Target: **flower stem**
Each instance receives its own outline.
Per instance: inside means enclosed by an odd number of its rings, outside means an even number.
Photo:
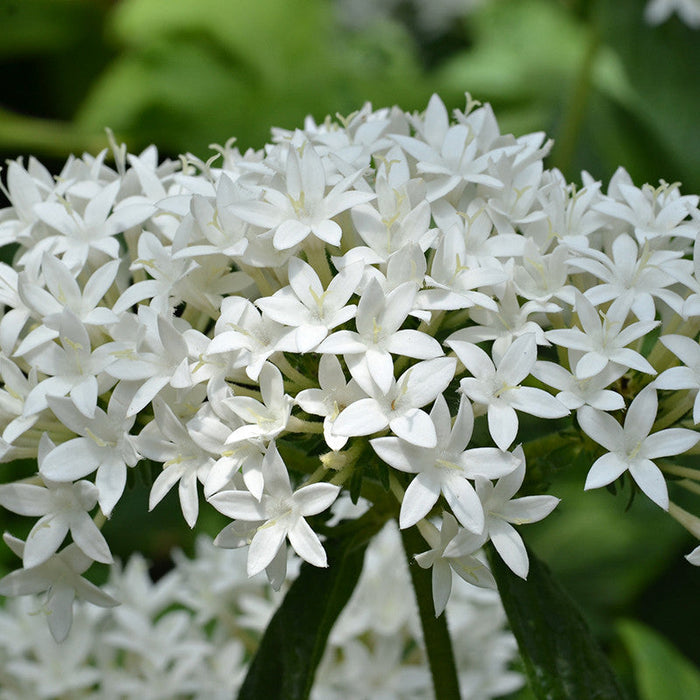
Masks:
[[[425,549],[425,543],[416,526],[401,531],[402,540],[418,605],[425,645],[432,677],[436,700],[460,700],[460,693],[455,661],[445,613],[435,618],[433,604],[431,574],[430,570],[420,568],[412,558]]]

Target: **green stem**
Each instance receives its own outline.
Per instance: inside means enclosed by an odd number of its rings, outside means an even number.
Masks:
[[[687,391],[681,394],[681,398],[675,397],[673,405],[668,412],[659,416],[655,422],[652,429],[655,431],[663,429],[675,424],[678,421],[687,413],[691,410],[694,404],[695,397]]]
[[[417,601],[436,700],[459,700],[461,696],[453,651],[445,614],[435,617],[434,612],[432,590],[432,576],[430,570],[420,568],[413,560],[414,556],[425,549],[425,543],[416,526],[401,531],[403,545],[409,565],[409,569]]]
[[[660,467],[662,471],[675,476],[684,477],[696,481],[700,481],[700,470],[661,462]]]
[[[5,150],[16,151],[36,151],[55,156],[64,156],[73,152],[97,152],[106,146],[107,139],[105,134],[99,133],[82,131],[69,123],[26,116],[17,114],[6,109],[0,108],[0,143]]]

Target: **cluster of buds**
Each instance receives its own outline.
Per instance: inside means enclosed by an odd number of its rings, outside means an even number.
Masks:
[[[558,445],[591,457],[585,488],[605,487],[628,473],[633,486],[700,536],[699,520],[669,500],[667,477],[696,490],[700,472],[662,458],[692,451],[698,440],[700,374],[700,215],[697,196],[680,195],[678,185],[639,186],[620,168],[604,191],[587,173],[580,188],[542,165],[550,145],[543,134],[502,135],[490,106],[471,101],[452,118],[436,95],[421,115],[367,106],[345,119],[307,122],[296,131],[274,130],[271,144],[242,154],[230,141],[207,163],[190,156],[160,164],[155,146],[136,156],[113,143],[114,169],[105,164],[106,153],[69,160],[55,180],[36,160],[9,163],[6,190],[12,206],[0,212],[0,245],[14,246],[12,264],[0,266],[1,459],[36,459],[30,473],[0,487],[0,505],[37,520],[24,542],[6,533],[5,540],[24,565],[0,581],[4,596],[45,591],[49,625],[57,640],[68,634],[75,595],[102,606],[115,601],[82,576],[93,561],[110,564],[113,556],[99,526],[117,510],[131,470],[159,468],[149,493],[152,510],[177,483],[183,517],[191,528],[198,520],[200,496],[231,520],[214,541],[223,548],[247,547],[247,575],[265,572],[275,590],[285,582],[289,546],[314,567],[328,564],[319,530],[343,490],[372,500],[369,485],[383,484],[394,499],[400,528],[417,525],[427,544],[417,563],[432,570],[435,613],[442,612],[450,596],[453,571],[476,586],[495,586],[480,550],[488,540],[514,573],[526,578],[529,558],[515,526],[543,519],[559,499],[534,493],[519,497],[531,460]]]

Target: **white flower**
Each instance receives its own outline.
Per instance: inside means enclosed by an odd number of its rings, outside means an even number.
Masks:
[[[450,345],[452,340],[467,343],[476,343],[488,340],[494,340],[492,352],[494,356],[504,354],[515,338],[528,334],[534,334],[537,345],[549,345],[544,332],[539,324],[527,319],[531,314],[542,312],[557,312],[560,307],[552,303],[542,304],[536,301],[526,301],[521,307],[516,295],[514,285],[508,281],[499,297],[496,311],[489,308],[475,308],[470,315],[475,324],[459,330],[449,336],[446,344]]]
[[[57,233],[43,240],[42,250],[50,249],[54,255],[62,255],[62,261],[69,269],[80,271],[88,260],[103,262],[105,257],[119,258],[119,242],[115,235],[141,223],[148,216],[148,212],[139,207],[125,209],[119,212],[110,213],[120,187],[119,179],[99,189],[89,200],[82,215],[73,208],[66,199],[61,202],[42,202],[35,205],[34,210],[38,218]]]
[[[288,272],[290,285],[270,296],[257,299],[256,304],[268,318],[295,329],[290,338],[295,343],[297,352],[304,353],[311,351],[327,336],[330,330],[352,318],[356,311],[356,305],[347,305],[349,298],[353,295],[362,275],[363,267],[361,263],[348,266],[332,279],[325,291],[317,274],[311,266],[297,258],[290,258]]]
[[[125,489],[127,467],[134,467],[140,458],[135,446],[134,437],[128,434],[135,421],[135,416],[127,417],[126,413],[134,388],[122,382],[112,393],[106,413],[98,407],[93,418],[87,418],[77,411],[71,402],[66,399],[49,397],[49,405],[62,424],[80,436],[62,443],[53,449],[44,457],[41,467],[41,475],[55,481],[70,481],[82,478],[96,470],[95,484],[99,491],[99,505],[104,514],[108,517]]]
[[[236,296],[224,298],[221,307],[221,314],[216,324],[214,336],[206,350],[205,356],[225,353],[233,355],[231,368],[245,368],[246,373],[250,379],[257,380],[263,366],[269,357],[279,350],[296,351],[296,344],[288,341],[290,329],[262,314],[258,310],[248,299]]]
[[[350,404],[365,396],[354,378],[347,382],[339,361],[335,355],[327,354],[321,356],[318,374],[319,388],[304,389],[295,396],[295,403],[308,413],[324,417],[324,439],[331,450],[340,450],[346,444],[348,437],[333,434],[333,426],[336,418]]]
[[[53,342],[42,347],[31,359],[32,365],[49,376],[39,382],[26,396],[24,404],[24,415],[30,415],[48,408],[47,395],[60,397],[68,394],[76,408],[87,418],[93,417],[96,409],[98,397],[112,382],[102,374],[115,362],[108,344],[99,347],[92,351],[89,335],[84,325],[69,309],[65,308],[60,316],[59,333],[60,344]]]
[[[286,538],[300,557],[314,566],[327,567],[326,554],[318,537],[307,523],[305,517],[320,513],[332,504],[340,491],[340,487],[327,483],[314,483],[292,492],[288,472],[274,442],[270,442],[262,466],[265,490],[260,501],[246,491],[222,491],[210,497],[209,501],[218,510],[230,518],[263,523],[257,529],[250,544],[247,566],[248,575],[253,576],[268,567],[281,549]]]
[[[685,366],[672,367],[664,371],[655,379],[654,384],[658,389],[677,390],[688,389],[696,391],[700,389],[700,343],[689,337],[676,335],[661,336],[660,341],[683,362]],[[693,421],[697,424],[700,420],[700,390],[696,395],[693,411]]]
[[[570,410],[575,410],[586,404],[603,411],[611,411],[625,408],[624,400],[619,393],[605,388],[617,380],[625,374],[626,370],[624,366],[613,363],[609,363],[602,371],[589,378],[578,378],[575,373],[576,366],[583,354],[581,351],[569,350],[568,354],[570,367],[574,368],[574,373],[570,372],[560,365],[552,362],[540,361],[536,362],[531,372],[533,376],[551,387],[559,390],[555,397]]]
[[[531,373],[537,358],[537,347],[534,334],[528,333],[515,339],[506,352],[495,365],[485,352],[475,345],[459,340],[448,340],[447,344],[454,350],[457,356],[474,377],[463,378],[460,382],[460,390],[473,401],[487,406],[489,433],[500,450],[507,450],[515,439],[518,428],[516,409],[542,418],[559,418],[568,414],[569,410],[555,398],[543,390],[519,385]]]
[[[373,279],[368,284],[360,299],[355,320],[357,331],[338,331],[324,340],[316,350],[321,353],[343,354],[354,376],[354,366],[363,366],[382,391],[388,392],[393,380],[393,368],[392,353],[420,359],[431,359],[443,354],[441,346],[434,338],[417,330],[399,329],[412,309],[416,291],[415,285],[409,281],[385,294],[377,280]]]
[[[229,445],[253,439],[272,440],[276,437],[286,428],[291,414],[292,398],[284,392],[284,386],[282,376],[278,368],[270,363],[265,363],[258,378],[260,387],[262,402],[247,396],[233,396],[224,400],[226,407],[247,423],[235,429],[226,441]]]
[[[139,306],[139,331],[144,333],[143,343],[137,343],[135,349],[124,350],[120,348],[112,351],[114,362],[106,369],[109,375],[125,381],[143,381],[133,396],[127,410],[127,416],[134,416],[144,408],[168,385],[177,388],[188,388],[192,382],[189,367],[188,348],[182,334],[170,320],[149,307]]]
[[[429,543],[432,548],[415,556],[416,563],[423,569],[432,568],[432,585],[434,606],[436,618],[443,612],[448,602],[452,587],[452,570],[465,581],[473,585],[495,589],[496,583],[487,565],[473,556],[485,543],[487,536],[483,533],[475,533],[460,529],[455,519],[451,514],[444,512],[439,536],[431,531],[433,538]]]
[[[456,361],[452,358],[438,358],[418,363],[404,372],[398,380],[392,380],[388,392],[384,393],[378,386],[368,386],[370,396],[356,401],[345,408],[335,420],[332,430],[333,434],[349,437],[372,434],[388,427],[397,435],[413,445],[430,448],[437,446],[437,437],[435,426],[428,415],[421,408],[435,399],[447,386],[454,375]]]
[[[463,398],[453,427],[447,405],[443,395],[438,395],[430,414],[437,437],[437,445],[431,448],[419,447],[399,438],[392,437],[376,438],[369,442],[380,457],[391,466],[405,472],[417,474],[406,490],[402,501],[399,522],[402,529],[413,525],[426,516],[442,493],[462,526],[476,533],[481,533],[484,525],[484,515],[481,503],[473,487],[468,480],[476,477],[497,478],[512,471],[519,462],[513,455],[494,448],[481,448],[465,449],[471,438],[473,427],[473,412],[467,399]]]
[[[20,515],[41,516],[27,536],[22,562],[26,568],[42,564],[55,553],[69,531],[77,547],[93,560],[111,564],[112,559],[108,544],[88,513],[97,505],[98,489],[91,483],[85,480],[74,483],[59,483],[43,478],[44,486],[26,483],[7,484],[0,487],[0,505]],[[43,438],[40,447],[39,461],[40,467],[53,445],[48,438]]]
[[[625,232],[616,237],[611,246],[612,259],[599,250],[586,249],[583,255],[568,260],[572,267],[587,271],[601,279],[603,283],[592,287],[586,291],[586,297],[595,307],[613,299],[623,299],[640,321],[653,321],[656,314],[655,298],[661,299],[679,314],[684,301],[680,296],[666,288],[676,283],[677,279],[687,279],[693,270],[691,261],[682,259],[682,251],[670,250],[651,250],[648,241],[640,250],[633,238]]]
[[[147,458],[163,463],[163,468],[151,488],[149,499],[149,510],[153,509],[177,482],[180,503],[184,518],[190,527],[194,527],[198,516],[199,504],[197,489],[197,481],[204,483],[213,462],[211,455],[201,448],[193,441],[186,428],[163,400],[155,400],[154,405],[155,421],[148,424],[136,439],[137,449]]]
[[[51,556],[46,560],[33,566],[9,573],[0,582],[0,595],[17,596],[47,592],[44,606],[47,616],[48,625],[55,640],[59,643],[66,638],[71,627],[73,616],[73,602],[76,596],[99,606],[108,607],[116,606],[119,602],[80,575],[89,568],[93,560],[82,552],[76,544],[70,544],[60,552]],[[4,541],[17,556],[23,557],[26,544],[6,533],[3,536]]]
[[[526,578],[529,568],[529,561],[524,543],[512,524],[520,525],[539,521],[549,515],[559,502],[558,498],[545,495],[527,496],[515,499],[513,497],[521,487],[526,473],[525,460],[522,448],[518,448],[514,453],[520,460],[518,467],[512,472],[499,479],[495,486],[488,480],[480,477],[476,479],[476,488],[483,505],[486,516],[485,532],[503,560],[513,572],[522,578]]]
[[[585,490],[607,485],[628,471],[641,490],[653,501],[665,510],[669,508],[667,486],[661,471],[652,460],[656,458],[681,454],[694,446],[700,439],[700,434],[690,430],[679,428],[662,430],[650,435],[658,407],[656,391],[653,385],[649,385],[640,392],[628,408],[623,428],[612,416],[584,405],[578,412],[578,420],[581,428],[593,439],[609,451],[593,464],[586,479]]]
[[[660,323],[656,321],[640,321],[624,326],[630,307],[629,300],[621,297],[615,300],[605,314],[599,313],[584,294],[577,292],[576,299],[576,310],[583,330],[576,328],[551,330],[546,332],[547,339],[561,346],[585,352],[575,367],[576,378],[583,379],[591,377],[602,371],[611,361],[648,374],[656,374],[655,370],[641,354],[627,347],[631,342],[647,334]]]
[[[487,150],[488,144],[480,140],[478,120],[483,117],[487,108],[482,108],[468,115],[462,124],[450,125],[447,111],[444,104],[437,95],[432,95],[423,120],[416,119],[415,124],[425,140],[401,135],[393,136],[394,140],[408,153],[418,161],[417,172],[427,176],[427,199],[432,202],[466,186],[467,183],[478,183],[497,188],[503,187],[502,183],[485,172],[496,152]]]
[[[286,187],[281,191],[272,187],[265,187],[265,201],[252,201],[230,205],[231,211],[245,221],[273,232],[273,246],[279,250],[291,249],[303,241],[311,234],[330,245],[336,246],[340,244],[342,231],[338,223],[333,220],[336,215],[356,205],[369,201],[375,197],[374,193],[356,191],[348,191],[363,174],[361,170],[339,181],[326,195],[326,180],[323,163],[314,146],[307,142],[299,150],[290,146],[286,166]]]

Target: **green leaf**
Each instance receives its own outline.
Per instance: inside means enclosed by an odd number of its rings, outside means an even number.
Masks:
[[[655,141],[662,152],[647,172],[637,175],[652,183],[663,177],[670,182],[682,180],[685,192],[697,192],[700,186],[697,164],[700,159],[700,141],[697,137],[697,115],[700,111],[700,92],[696,89],[700,56],[700,43],[696,32],[675,17],[659,26],[651,26],[645,22],[639,0],[617,0],[611,3],[604,0],[596,3],[598,24],[601,28],[604,40],[619,58],[631,89],[617,96],[619,100],[647,130],[650,137],[637,143],[637,149],[644,152],[651,141]]]
[[[238,696],[239,700],[276,700],[301,700],[308,697],[312,687],[315,672],[324,652],[328,636],[337,618],[349,599],[361,574],[365,551],[369,541],[386,521],[370,511],[350,527],[342,524],[335,528],[336,536],[330,535],[324,543],[328,558],[328,568],[322,569],[303,563],[299,576],[291,586],[282,603],[269,624]]]
[[[662,636],[639,622],[629,620],[619,623],[618,630],[633,661],[635,678],[640,700],[658,700],[662,698],[700,698],[700,671]]]
[[[489,545],[489,559],[510,625],[516,638],[531,686],[537,698],[549,700],[570,700],[574,698],[588,698],[598,700],[619,700],[627,697],[605,655],[590,631],[578,607],[553,576],[548,567],[529,550],[530,566],[528,580],[522,580],[510,571],[493,548]]]

